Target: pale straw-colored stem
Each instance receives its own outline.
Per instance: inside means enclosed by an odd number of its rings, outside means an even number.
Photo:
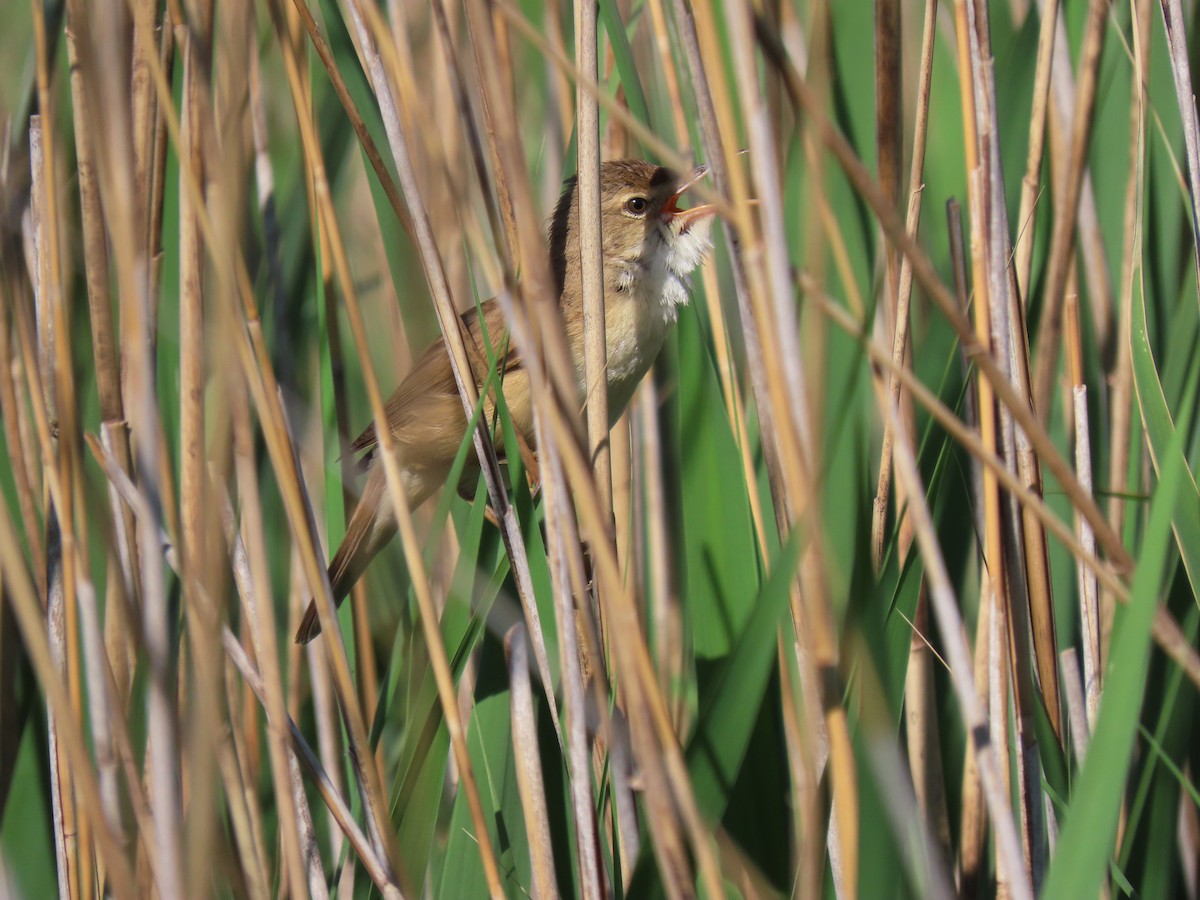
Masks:
[[[925,562],[932,608],[939,625],[951,678],[979,769],[991,822],[999,849],[999,862],[1013,896],[1017,900],[1033,897],[1028,874],[1023,870],[1020,840],[1003,786],[1003,776],[997,763],[996,748],[991,742],[986,715],[973,675],[973,666],[952,584],[942,556],[932,518],[924,499],[925,494],[911,449],[905,440],[896,440],[894,458],[897,478],[905,482],[917,542]],[[895,405],[888,406],[888,414],[898,435],[902,434]]]

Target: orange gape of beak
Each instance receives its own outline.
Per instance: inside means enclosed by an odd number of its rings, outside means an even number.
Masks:
[[[662,215],[665,222],[679,222],[680,228],[680,233],[684,233],[697,221],[716,212],[716,208],[711,203],[685,210],[680,209],[678,205],[679,197],[708,174],[709,168],[703,165],[696,168],[691,178],[684,182],[673,195],[669,197],[662,210]]]

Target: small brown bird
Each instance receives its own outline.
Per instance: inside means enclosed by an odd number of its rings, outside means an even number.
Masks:
[[[608,395],[610,424],[619,417],[662,346],[669,327],[689,298],[691,275],[709,252],[712,205],[680,210],[678,197],[707,172],[702,166],[684,181],[673,171],[642,160],[619,160],[602,163],[600,173]],[[396,444],[408,503],[414,509],[444,484],[467,427],[444,341],[439,338],[415,363],[411,371],[385,405],[386,423]],[[388,497],[383,466],[371,457],[365,488],[328,570],[335,602],[340,604],[371,560],[397,531],[396,514]],[[573,178],[560,198],[549,226],[550,255],[581,403],[584,395],[584,342],[578,192]],[[515,428],[534,447],[533,418],[529,377],[514,350],[504,359],[503,394]],[[495,346],[503,346],[506,327],[502,311],[494,298],[481,305],[488,336]],[[310,602],[295,638],[304,644],[321,632],[315,602]],[[374,422],[351,445],[352,452],[374,454],[379,443]],[[485,359],[486,346],[476,310],[462,317]],[[474,485],[478,464],[463,475]]]

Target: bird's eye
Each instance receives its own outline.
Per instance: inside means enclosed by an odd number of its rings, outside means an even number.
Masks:
[[[638,196],[630,199],[625,203],[625,207],[626,211],[634,215],[643,215],[646,211],[648,204],[646,198]]]

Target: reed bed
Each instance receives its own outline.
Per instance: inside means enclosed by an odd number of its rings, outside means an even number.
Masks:
[[[1194,10],[1178,1],[600,0],[596,2],[299,0],[66,0],[5,10],[0,181],[0,897],[474,897],[1200,896],[1200,796],[1195,789],[1199,548],[1200,129],[1193,100]],[[652,372],[611,434],[603,391],[579,408],[546,248],[545,221],[568,175],[596,198],[599,160],[628,156],[713,173],[695,194],[721,211],[717,246]],[[444,334],[470,421],[450,483],[474,455],[483,473],[472,500],[449,490],[409,510],[386,429],[380,444],[401,531],[338,612],[324,569],[362,481],[350,444],[425,346]],[[459,314],[496,295],[532,376],[537,453],[481,409],[501,393],[459,328]],[[599,226],[583,220],[588,380],[605,368]],[[314,596],[324,634],[303,648],[290,639]]]

